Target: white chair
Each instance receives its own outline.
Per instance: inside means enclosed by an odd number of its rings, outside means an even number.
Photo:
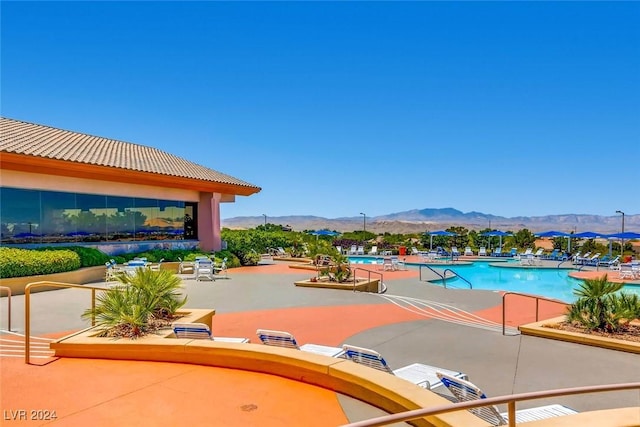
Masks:
[[[214,274],[215,274],[213,261],[207,258],[205,259],[197,259],[194,266],[195,277],[196,281],[199,281],[206,278],[212,281],[215,280]]]
[[[343,254],[344,253],[342,247],[340,246],[335,246],[335,247],[339,254]]]
[[[299,346],[294,336],[290,333],[282,331],[262,329],[258,329],[256,333],[263,344],[272,346],[296,349],[316,354],[332,357],[340,357],[344,352],[342,348],[315,344],[306,344]]]
[[[471,248],[472,247],[467,246],[465,249],[464,254],[464,256],[473,256],[474,254]]]
[[[348,253],[348,255],[357,255],[357,249],[356,245],[352,245]]]
[[[484,247],[480,247],[479,249],[478,256],[487,256],[486,248]]]
[[[201,323],[181,323],[177,322],[172,325],[174,333],[177,338],[196,339],[207,339],[215,341],[224,342],[247,343],[251,340],[247,338],[223,337],[214,337],[208,325]]]
[[[459,257],[460,255],[460,254],[457,247],[456,246],[452,246],[454,247],[451,247],[451,255],[455,257]]]
[[[392,374],[411,382],[423,388],[429,389],[433,389],[443,385],[442,381],[438,377],[436,373],[440,371],[445,372],[456,378],[467,379],[466,375],[462,373],[433,366],[419,363],[415,363],[398,369],[392,370],[382,356],[376,351],[369,349],[345,344],[343,346],[345,358],[357,363]]]
[[[214,274],[220,275],[224,275],[224,277],[228,277],[228,273],[227,260],[229,260],[225,257],[222,261],[219,267],[214,265]]]
[[[377,255],[378,253],[377,246],[372,246],[371,250],[367,253],[370,255]]]
[[[483,391],[475,385],[467,380],[456,377],[444,372],[438,371],[437,376],[448,389],[458,402],[472,401],[487,398]],[[556,404],[527,409],[516,411],[516,424],[545,419],[558,416],[575,414],[578,412],[561,405]],[[509,422],[507,412],[500,412],[494,405],[489,405],[484,407],[469,409],[470,412],[495,426],[501,425],[505,425]]]
[[[391,257],[387,257],[383,258],[382,266],[382,270],[385,271],[391,271],[394,269]]]
[[[356,254],[359,255],[363,255],[365,254],[364,249],[364,247],[363,246],[359,246],[358,245]]]
[[[178,271],[179,274],[183,274],[189,272],[189,273],[193,273],[195,264],[196,263],[192,262],[183,261],[182,258],[178,257],[179,262]]]

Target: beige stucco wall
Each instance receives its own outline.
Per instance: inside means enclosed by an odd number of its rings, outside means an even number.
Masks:
[[[146,185],[117,183],[97,180],[38,174],[9,170],[0,170],[0,182],[3,186],[30,189],[35,189],[55,191],[75,192],[91,194],[107,194],[117,196],[141,197],[194,202],[199,202],[199,192],[191,190],[157,187]]]

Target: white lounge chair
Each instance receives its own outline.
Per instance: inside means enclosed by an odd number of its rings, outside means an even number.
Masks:
[[[357,255],[357,249],[356,245],[352,245],[348,253],[348,255]]]
[[[335,246],[335,248],[338,252],[340,254],[344,254],[344,252],[341,246]]]
[[[219,267],[214,265],[214,274],[219,275],[223,275],[224,277],[228,277],[228,271],[227,262],[228,260],[225,256],[222,261]]]
[[[487,256],[486,248],[484,247],[480,247],[479,249],[478,256]]]
[[[193,262],[183,261],[182,258],[178,257],[179,261],[178,272],[179,274],[183,274],[188,272],[193,273],[194,271],[194,267],[195,263]]]
[[[363,246],[359,246],[358,245],[356,254],[359,255],[364,255],[365,253],[364,248]]]
[[[497,257],[501,257],[502,255],[502,248],[500,247],[496,247],[498,248],[495,248],[491,255],[492,256]]]
[[[473,256],[474,254],[471,248],[472,247],[467,246],[465,249],[464,254],[464,256]]]
[[[201,323],[181,323],[177,322],[172,325],[174,333],[177,338],[198,339],[207,339],[215,341],[224,342],[247,343],[251,340],[247,338],[225,337],[214,337],[208,325]]]
[[[377,255],[378,253],[377,246],[372,246],[371,250],[367,253],[370,255]]]
[[[386,257],[384,258],[383,259],[382,266],[382,270],[385,271],[393,271],[394,269],[393,263],[391,257]]]
[[[299,346],[293,335],[287,332],[281,331],[262,329],[258,329],[256,333],[263,344],[273,346],[290,348],[331,357],[340,357],[344,352],[342,348],[315,344],[306,344]]]
[[[437,376],[459,402],[463,402],[484,399],[488,397],[475,385],[467,380],[458,378],[444,372],[438,371]],[[550,418],[558,416],[576,414],[577,412],[569,408],[558,404],[550,405],[516,411],[516,424],[532,421]],[[508,424],[508,416],[506,412],[499,412],[498,408],[492,405],[484,407],[471,409],[468,411],[470,412],[495,426],[504,425]]]
[[[455,378],[466,379],[466,375],[462,373],[433,366],[419,363],[415,363],[398,369],[392,370],[382,356],[377,352],[373,350],[345,344],[343,345],[344,353],[344,358],[363,365],[392,374],[411,382],[423,388],[429,389],[433,389],[443,385],[442,381],[437,376],[437,372],[445,372]]]
[[[451,247],[451,255],[455,257],[459,257],[460,255],[460,254],[457,247],[456,246],[452,246],[454,247]]]

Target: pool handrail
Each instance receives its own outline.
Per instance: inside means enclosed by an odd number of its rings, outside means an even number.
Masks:
[[[379,285],[378,289],[378,293],[383,293],[386,291],[386,287],[383,282],[383,274],[379,272],[359,267],[351,267],[353,279],[354,286],[353,287],[353,292],[356,292],[357,279],[356,275],[356,271],[363,271],[367,273],[367,280],[371,283],[371,273],[378,274],[380,277]],[[385,290],[381,291],[381,286]]]
[[[422,281],[422,267],[426,267],[438,276],[439,276],[442,281],[444,289],[447,289],[446,282],[446,272],[449,271],[470,285],[470,289],[473,289],[473,286],[471,282],[454,271],[448,268],[444,270],[442,274],[437,271],[428,265],[424,264],[420,264],[419,269],[419,280]]]
[[[541,300],[550,302],[558,304],[567,305],[567,303],[563,301],[529,294],[507,291],[502,296],[502,336],[506,335],[506,297],[509,295],[517,295],[536,299],[536,304],[535,321],[538,322],[539,320],[539,301]]]

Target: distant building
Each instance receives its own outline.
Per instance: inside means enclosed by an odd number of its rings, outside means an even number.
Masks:
[[[156,248],[189,248],[197,246],[206,251],[221,250],[220,225],[220,203],[234,202],[236,195],[248,196],[261,191],[259,187],[154,148],[0,117],[0,237],[2,246],[30,247],[73,244],[96,247],[110,254],[141,251]]]

